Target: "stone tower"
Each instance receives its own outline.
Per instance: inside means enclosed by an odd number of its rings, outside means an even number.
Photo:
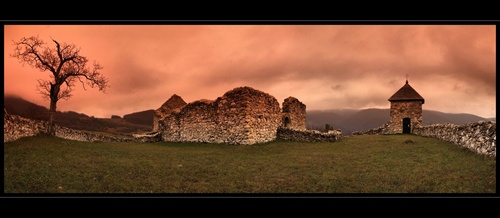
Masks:
[[[393,95],[388,99],[391,105],[390,110],[390,119],[387,126],[387,134],[409,133],[413,133],[413,127],[422,125],[422,106],[424,103],[425,99],[408,84],[408,80],[406,80],[406,84],[401,88]]]

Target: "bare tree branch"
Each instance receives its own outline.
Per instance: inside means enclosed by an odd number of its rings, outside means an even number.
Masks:
[[[38,82],[37,88],[36,90],[41,94],[44,99],[50,99],[50,82],[39,79]]]
[[[80,77],[77,77],[81,83],[84,89],[85,90],[86,90],[85,85],[85,84],[81,79]]]

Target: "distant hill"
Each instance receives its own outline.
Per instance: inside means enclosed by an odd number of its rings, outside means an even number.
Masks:
[[[471,114],[461,113],[459,114],[445,113],[437,111],[427,110],[423,110],[423,124],[426,125],[440,123],[452,123],[460,125],[466,123],[477,122],[481,120],[487,120],[489,119],[485,118]]]
[[[145,125],[145,122],[130,122],[124,119],[99,118],[91,117],[85,114],[71,111],[62,112],[58,110],[55,119],[55,123],[61,126],[79,130],[83,130],[101,132],[105,132],[122,135],[129,135],[136,133],[147,132],[152,130],[152,114],[151,117],[151,125]],[[17,115],[31,119],[40,120],[48,120],[49,114],[49,110],[42,106],[30,102],[15,96],[4,96],[4,107],[9,114]],[[132,115],[132,120],[141,120],[136,118]]]
[[[142,125],[153,126],[153,120],[154,110],[151,109],[151,110],[142,111],[124,115],[123,118],[125,120],[131,123],[138,124]]]
[[[48,109],[44,107],[30,102],[18,97],[14,96],[4,96],[4,107],[9,113],[36,120],[48,120],[48,114],[49,110]]]
[[[306,116],[307,128],[309,129],[324,130],[325,124],[329,124],[334,129],[341,129],[344,134],[349,134],[355,131],[363,131],[382,126],[384,124],[389,120],[390,114],[390,109],[370,109],[356,110],[334,109],[329,110],[315,110],[307,111]],[[481,120],[489,120],[496,121],[496,118],[485,118],[470,114],[455,114],[429,110],[423,110],[423,124],[426,125],[441,123],[451,123],[461,125],[466,123],[477,122]]]

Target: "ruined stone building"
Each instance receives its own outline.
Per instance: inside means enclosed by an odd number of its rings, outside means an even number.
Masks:
[[[199,142],[216,143],[239,144],[251,144],[268,142],[276,139],[278,126],[299,130],[306,130],[306,106],[294,97],[287,98],[283,103],[283,110],[281,110],[278,101],[272,96],[268,94],[250,87],[240,87],[229,91],[215,100],[199,100],[186,104],[181,97],[174,95],[155,111],[154,120],[154,130],[159,132],[163,141],[180,142]]]
[[[422,106],[424,103],[424,98],[408,84],[408,80],[406,80],[406,84],[388,99],[391,105],[390,110],[390,119],[387,125],[386,134],[408,133],[412,133],[413,127],[420,126],[422,125]]]

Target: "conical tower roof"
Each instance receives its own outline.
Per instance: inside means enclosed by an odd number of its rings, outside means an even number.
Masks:
[[[421,101],[423,105],[425,101],[423,97],[408,84],[408,80],[406,80],[406,84],[401,88],[387,100],[392,101]]]

